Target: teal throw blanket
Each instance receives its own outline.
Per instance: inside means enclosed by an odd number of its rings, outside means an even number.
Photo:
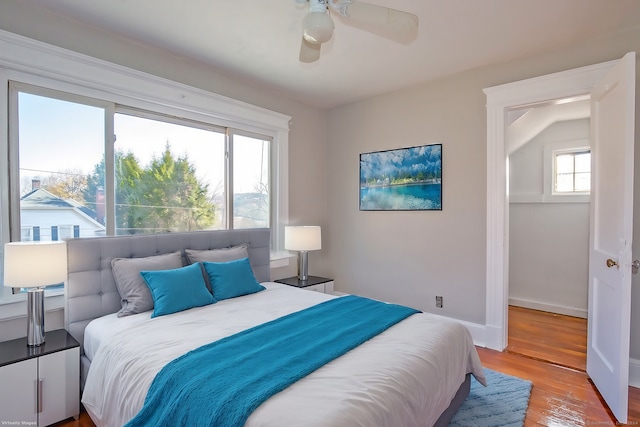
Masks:
[[[126,426],[133,427],[144,426],[155,427],[196,426],[241,427],[257,407],[270,397],[329,362],[377,335],[418,311],[410,308],[350,295],[328,301],[257,326],[198,348],[170,362],[157,374],[150,387],[142,409]]]

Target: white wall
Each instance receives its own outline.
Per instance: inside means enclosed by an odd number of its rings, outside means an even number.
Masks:
[[[345,105],[329,111],[328,132],[329,204],[328,221],[331,226],[332,261],[338,290],[391,300],[425,310],[480,324],[485,323],[486,269],[486,195],[487,189],[486,112],[483,88],[621,58],[627,51],[640,51],[640,27],[633,31],[560,49],[552,53],[481,68]],[[358,157],[359,153],[430,143],[443,143],[443,212],[358,212]],[[632,330],[632,358],[640,356],[639,278],[634,276]],[[636,181],[635,248],[640,248],[640,174],[636,173]],[[435,295],[444,295],[444,309],[435,308]],[[640,139],[640,120],[636,120],[636,142]],[[640,150],[637,149],[636,169],[640,173]],[[636,107],[636,117],[640,116],[640,107]]]
[[[329,206],[330,240],[334,246],[332,257],[336,272],[336,286],[338,290],[409,305],[416,308],[484,325],[485,307],[486,161],[485,102],[481,84],[470,73],[467,78],[454,77],[361,101],[332,110],[329,115]],[[374,212],[358,211],[359,154],[367,152],[442,142],[443,169],[442,173],[443,211],[394,211]],[[443,296],[443,309],[435,309],[436,295]]]
[[[578,202],[566,202],[568,195],[559,201],[550,193],[551,187],[545,188],[545,175],[552,174],[552,150],[584,147],[589,137],[589,119],[556,122],[513,153],[509,160],[509,194],[511,202],[509,208],[509,296],[510,304],[586,318],[588,305],[589,210],[589,202],[577,195]]]

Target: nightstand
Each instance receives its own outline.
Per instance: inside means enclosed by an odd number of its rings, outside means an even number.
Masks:
[[[298,280],[298,277],[293,277],[282,279],[275,280],[275,282],[284,284],[304,289],[328,294],[332,294],[334,290],[334,283],[333,279],[315,276],[308,276],[308,280],[303,282]]]
[[[38,347],[28,347],[26,337],[0,343],[0,416],[0,425],[25,425],[46,426],[71,417],[78,418],[80,411],[80,381],[79,377],[80,363],[80,348],[78,342],[63,329],[45,332],[45,344]]]

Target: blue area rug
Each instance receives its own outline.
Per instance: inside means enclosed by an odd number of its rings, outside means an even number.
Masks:
[[[519,427],[523,426],[531,392],[532,382],[500,373],[484,368],[488,386],[484,387],[473,378],[470,393],[453,418],[449,427]]]

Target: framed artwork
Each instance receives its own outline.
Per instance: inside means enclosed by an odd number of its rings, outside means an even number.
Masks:
[[[361,211],[421,210],[442,210],[442,144],[433,144],[414,147],[396,149],[360,154],[360,184],[359,207]]]

